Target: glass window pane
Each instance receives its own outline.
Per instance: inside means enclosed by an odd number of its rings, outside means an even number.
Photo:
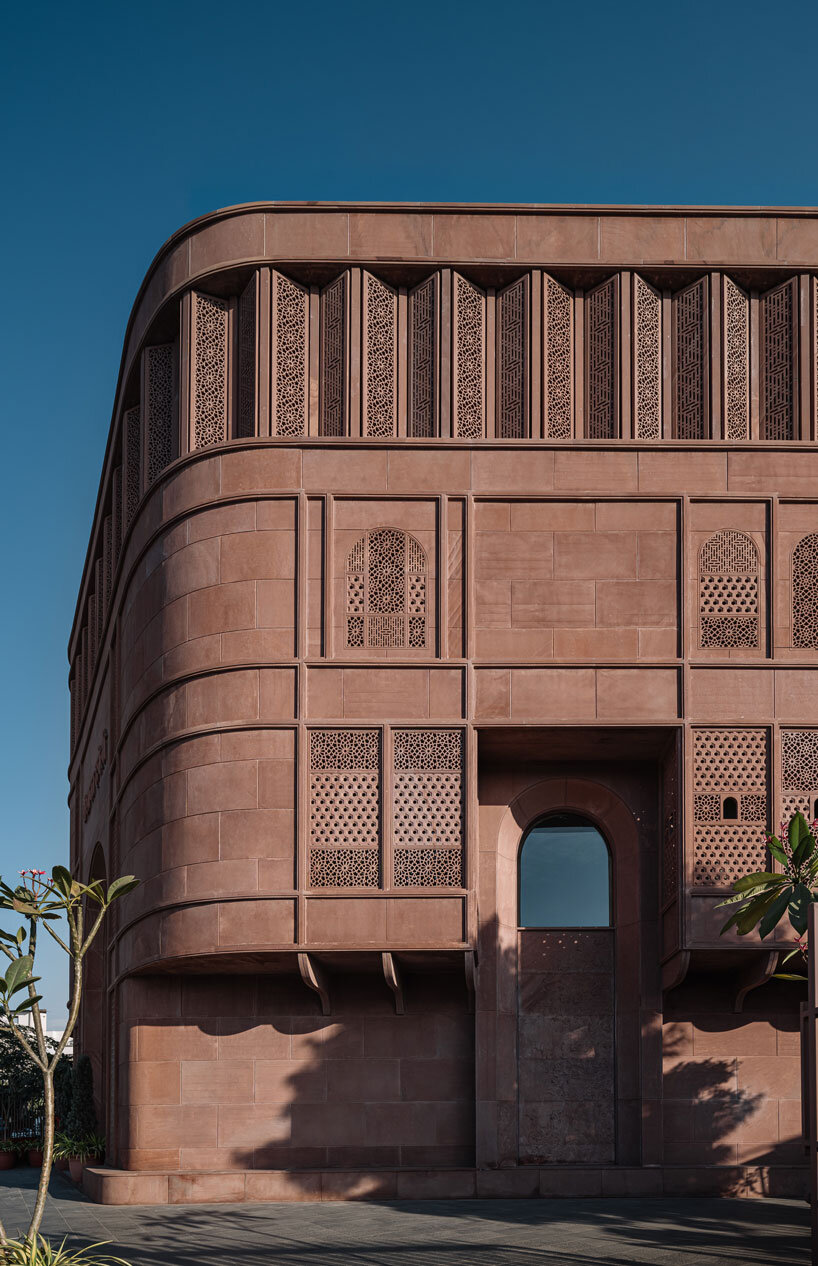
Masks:
[[[568,814],[555,814],[532,826],[525,838],[521,849],[519,880],[519,927],[609,927],[611,920],[610,881],[610,858],[607,844],[597,828],[584,818]]]

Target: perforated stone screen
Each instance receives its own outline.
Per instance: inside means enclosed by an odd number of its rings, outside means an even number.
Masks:
[[[766,831],[768,823],[769,784],[768,735],[765,729],[705,728],[694,730],[693,810],[694,860],[694,885],[726,887],[747,871],[764,869],[766,862]]]
[[[310,789],[309,880],[312,887],[378,887],[380,879],[381,803],[381,744],[379,730],[327,729],[310,732]]]
[[[400,529],[382,527],[367,532],[353,547],[346,559],[346,611],[347,645],[352,648],[381,647],[423,649],[427,639],[427,568],[425,551],[416,539]]]
[[[463,736],[460,730],[395,730],[394,734],[393,815],[394,880],[395,886],[458,887],[462,885],[463,781]]]

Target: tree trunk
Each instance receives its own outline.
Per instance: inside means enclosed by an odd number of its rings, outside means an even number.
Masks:
[[[36,1201],[27,1236],[29,1242],[35,1242],[43,1218],[53,1162],[55,1120],[54,1115],[54,1099],[53,1070],[49,1069],[43,1072],[44,1102],[45,1113],[43,1147],[43,1159]]]

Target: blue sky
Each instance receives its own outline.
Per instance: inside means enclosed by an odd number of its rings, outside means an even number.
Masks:
[[[6,599],[0,624],[2,688],[0,868],[5,876],[31,864],[47,867],[67,856],[66,776],[68,729],[66,645],[98,482],[126,321],[141,278],[157,248],[184,221],[218,207],[252,199],[818,204],[813,60],[818,12],[812,3],[645,4],[486,2],[291,4],[175,0],[66,5],[47,1],[5,9],[0,54],[0,111],[5,192],[0,209],[5,279],[0,356],[4,489],[1,505]],[[45,961],[46,1000],[56,1024],[67,993],[58,958]]]

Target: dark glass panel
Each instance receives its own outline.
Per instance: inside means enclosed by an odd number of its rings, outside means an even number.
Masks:
[[[519,868],[519,927],[603,927],[611,924],[610,857],[606,842],[596,827],[584,818],[571,814],[553,814],[533,826],[526,835],[521,849]]]

